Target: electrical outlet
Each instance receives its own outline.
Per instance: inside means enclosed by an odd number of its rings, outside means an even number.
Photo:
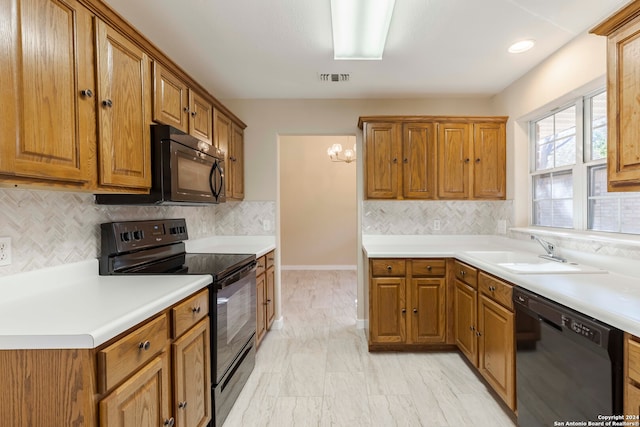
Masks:
[[[263,230],[266,231],[270,231],[271,229],[271,221],[267,219],[266,219],[262,221],[263,226]]]
[[[0,266],[10,265],[12,261],[11,254],[11,237],[0,237]]]
[[[439,231],[440,229],[440,221],[439,219],[435,219],[433,223],[433,230],[435,231]]]

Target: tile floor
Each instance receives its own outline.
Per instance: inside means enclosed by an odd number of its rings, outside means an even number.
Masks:
[[[252,426],[412,426],[446,427],[451,426],[514,427],[513,420],[456,352],[412,353],[368,353],[364,331],[355,328],[356,273],[349,271],[282,271],[282,308],[284,319],[284,329],[270,331],[260,345],[254,370],[228,417],[223,427]]]

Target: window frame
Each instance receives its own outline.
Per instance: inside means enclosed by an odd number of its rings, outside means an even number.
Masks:
[[[600,86],[581,95],[561,103],[547,111],[530,118],[528,122],[529,160],[529,175],[528,179],[529,191],[529,207],[528,211],[529,221],[529,226],[566,231],[571,230],[623,234],[619,232],[592,230],[588,229],[589,223],[589,172],[591,167],[606,164],[607,158],[592,160],[591,149],[591,99],[607,91],[605,86]],[[541,170],[536,170],[536,136],[535,123],[573,106],[576,108],[576,134],[575,161],[574,165],[568,165]],[[570,170],[573,182],[573,227],[562,227],[534,224],[534,177],[549,174],[556,174]]]

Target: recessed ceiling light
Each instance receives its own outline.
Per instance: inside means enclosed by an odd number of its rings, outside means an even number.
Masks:
[[[519,41],[513,44],[508,48],[508,52],[513,53],[521,53],[527,51],[533,47],[535,43],[534,40],[528,39],[529,40],[525,40]]]

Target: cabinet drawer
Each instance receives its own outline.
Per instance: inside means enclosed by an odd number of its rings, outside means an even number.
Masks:
[[[197,294],[172,308],[172,318],[173,322],[172,327],[172,338],[177,338],[202,319],[207,316],[209,308],[208,290],[205,289]]]
[[[266,255],[266,267],[267,269],[274,266],[275,262],[275,253],[276,252],[272,251],[267,254]]]
[[[512,285],[492,277],[482,272],[480,272],[478,276],[478,287],[481,293],[487,296],[500,304],[513,311],[512,292]]]
[[[444,276],[446,271],[446,264],[444,259],[417,259],[412,261],[412,277],[425,277],[440,276]]]
[[[267,255],[262,255],[264,256],[258,258],[257,261],[256,272],[256,276],[260,276],[259,275],[264,273],[266,269],[266,261]]]
[[[110,389],[128,376],[152,358],[156,354],[164,349],[168,341],[169,328],[167,315],[163,314],[146,324],[138,328],[113,344],[98,352],[99,392],[104,392]]]
[[[376,277],[405,276],[405,259],[376,259],[371,261],[372,276]]]
[[[628,337],[628,344],[627,348],[628,354],[628,378],[640,384],[640,342],[634,340]]]
[[[454,269],[455,277],[461,281],[471,286],[475,289],[477,288],[477,269],[463,263],[459,261],[454,261]]]

